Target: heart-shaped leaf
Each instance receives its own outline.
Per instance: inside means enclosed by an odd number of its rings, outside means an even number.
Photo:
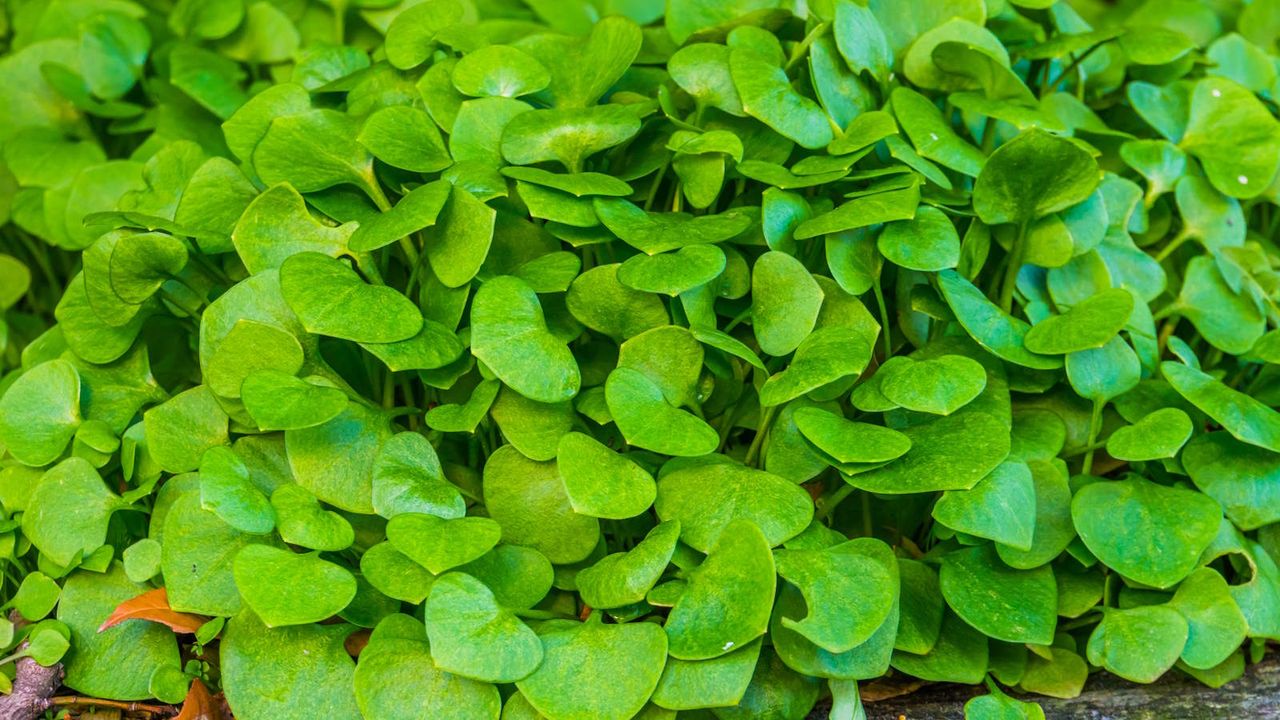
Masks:
[[[501,526],[487,518],[466,518],[444,519],[431,515],[416,513],[403,513],[395,516],[387,524],[387,538],[395,548],[436,575],[479,558],[495,546],[501,537]]]
[[[485,282],[476,293],[471,308],[472,336],[472,351],[476,357],[485,362],[505,384],[528,398],[542,402],[557,402],[571,398],[577,393],[581,382],[578,366],[565,344],[547,329],[541,305],[535,293],[518,278],[503,276]]]
[[[236,554],[234,564],[235,583],[246,603],[267,627],[310,624],[331,617],[347,606],[356,594],[356,579],[342,567],[320,559],[317,555],[301,555],[288,550],[257,544],[246,546]]]
[[[303,252],[290,257],[281,265],[280,274],[281,291],[290,308],[309,332],[361,342],[386,343],[404,340],[418,334],[423,322],[421,313],[406,297],[391,288],[367,284],[359,278],[355,271],[340,261],[319,253]]]
[[[575,512],[594,517],[622,519],[639,515],[651,506],[656,495],[656,485],[649,473],[629,459],[614,452],[588,435],[574,432],[565,434],[559,441],[557,455],[557,469],[564,482],[566,493]]]
[[[455,572],[440,576],[434,583],[425,608],[425,624],[435,665],[443,670],[460,676],[488,682],[513,682],[526,677],[536,669],[544,658],[543,646],[538,636],[512,613],[497,604],[493,594],[483,583],[466,574]]]
[[[631,550],[606,556],[591,566],[580,571],[575,578],[575,583],[585,602],[594,608],[609,609],[640,602],[658,581],[674,553],[681,530],[680,521],[665,521],[654,528]]]
[[[654,508],[661,520],[679,520],[682,528],[681,539],[693,548],[705,552],[709,551],[723,531],[735,520],[749,520],[761,532],[771,546],[779,545],[802,531],[813,517],[813,503],[803,489],[775,475],[728,462],[694,465],[671,472],[660,479]]]

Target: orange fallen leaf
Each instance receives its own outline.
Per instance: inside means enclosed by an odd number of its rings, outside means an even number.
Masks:
[[[99,633],[126,620],[138,619],[161,623],[180,633],[194,633],[207,620],[201,616],[175,611],[171,609],[167,599],[167,591],[163,588],[158,588],[121,603],[99,628]]]
[[[180,713],[173,720],[222,720],[221,711],[202,682],[198,679],[193,679]]]

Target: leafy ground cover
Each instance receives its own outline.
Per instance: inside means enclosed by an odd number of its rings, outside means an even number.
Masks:
[[[11,684],[18,663],[64,664],[66,686],[80,697],[179,704],[203,718],[220,692],[239,720],[450,718],[801,718],[826,697],[834,719],[860,717],[860,684],[891,676],[988,686],[966,709],[971,719],[1044,717],[1007,691],[1071,698],[1097,669],[1142,683],[1178,671],[1216,688],[1238,676],[1280,632],[1280,282],[1274,238],[1280,201],[1276,2],[977,0],[424,0],[420,2],[268,0],[27,0],[6,4],[0,79],[0,555],[3,559],[0,686]]]

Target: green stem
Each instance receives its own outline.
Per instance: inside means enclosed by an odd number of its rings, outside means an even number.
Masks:
[[[1040,97],[1044,97],[1055,92],[1063,80],[1067,77],[1086,59],[1094,52],[1101,47],[1103,43],[1099,43],[1092,46],[1076,57],[1069,63],[1047,89],[1040,93]]]
[[[872,287],[877,304],[882,324],[882,333],[884,349],[884,356],[886,360],[892,356],[891,321],[887,311],[887,308],[880,279],[878,276],[873,282]]]
[[[1102,412],[1105,402],[1101,400],[1094,400],[1091,416],[1087,445],[1089,448],[1086,453],[1082,468],[1082,474],[1089,475],[1092,468],[1093,458],[1097,447],[1094,447],[1097,442],[1097,437],[1101,428],[1101,424]]]
[[[1192,235],[1184,229],[1169,242],[1155,257],[1156,262],[1161,262],[1183,245],[1187,240],[1191,239]]]
[[[856,489],[851,485],[845,483],[824,500],[820,499],[818,509],[815,516],[818,520],[823,521],[830,517],[843,500],[847,498]]]
[[[758,424],[757,430],[755,435],[744,459],[744,464],[748,466],[755,466],[757,460],[763,445],[763,441],[771,426],[776,416],[777,406],[770,406],[761,410],[762,414]]]
[[[787,63],[784,71],[788,72],[802,59],[810,46],[827,31],[827,24],[823,22],[817,25],[804,37],[800,43],[793,48]]]
[[[1008,264],[1006,268],[1000,299],[1000,306],[1004,312],[1011,313],[1013,297],[1018,274],[1022,265],[1025,254],[1025,239],[1028,223],[1024,221],[1019,223],[1017,234],[1010,249]]]

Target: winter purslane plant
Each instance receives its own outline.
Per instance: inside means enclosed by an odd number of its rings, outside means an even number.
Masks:
[[[1280,277],[1277,273],[1280,3],[1005,0],[354,0],[21,0],[5,5],[7,50],[0,62],[0,544],[2,684],[20,656],[65,665],[67,687],[85,697],[206,705],[221,691],[239,720],[449,718],[802,718],[825,697],[835,718],[859,717],[860,684],[889,675],[991,687],[966,707],[970,719],[1044,717],[1021,693],[1074,697],[1097,668],[1143,683],[1175,670],[1215,687],[1238,677],[1280,627]]]

